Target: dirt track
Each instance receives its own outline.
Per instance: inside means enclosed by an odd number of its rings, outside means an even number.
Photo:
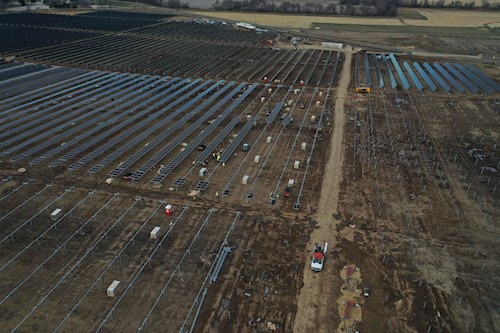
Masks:
[[[336,94],[334,129],[331,139],[331,150],[325,172],[318,212],[316,217],[318,224],[311,237],[312,241],[322,242],[327,241],[330,245],[330,249],[334,248],[337,234],[336,225],[341,221],[332,219],[337,213],[337,205],[342,173],[341,173],[343,145],[342,141],[345,121],[344,103],[350,81],[351,47],[344,50],[346,58],[340,79],[338,90]],[[327,260],[325,271],[318,274],[312,273],[307,261],[304,268],[304,282],[298,298],[298,308],[294,324],[294,332],[306,332],[314,330],[325,332],[336,330],[337,315],[336,298],[331,296],[338,294],[338,274],[334,271],[333,265],[329,265]],[[310,251],[311,244],[306,250]]]

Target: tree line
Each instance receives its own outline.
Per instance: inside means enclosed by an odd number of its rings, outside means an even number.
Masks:
[[[217,0],[213,5],[214,10],[239,11],[269,12],[288,13],[327,14],[334,15],[348,15],[371,16],[392,16],[396,14],[397,8],[397,0],[343,0],[326,4],[305,2],[307,3],[294,3],[287,1],[279,3],[269,2],[265,0]]]
[[[500,3],[496,3],[492,4],[486,0],[482,0],[481,5],[476,7],[475,1],[468,1],[470,2],[456,0],[447,3],[443,0],[430,1],[428,0],[398,0],[397,7],[423,8],[442,8],[465,9],[472,9],[479,8],[485,10],[496,10],[500,9]]]

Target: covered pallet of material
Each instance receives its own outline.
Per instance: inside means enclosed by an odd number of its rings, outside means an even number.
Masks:
[[[115,297],[116,292],[119,284],[120,284],[120,281],[116,280],[115,279],[107,289],[107,295],[110,297]]]
[[[296,160],[295,162],[294,160],[294,169],[299,169],[300,165],[300,161]]]
[[[62,209],[58,208],[54,210],[51,214],[51,220],[56,221],[62,216]]]
[[[242,179],[242,184],[247,185],[245,184],[249,184],[248,183],[249,176],[248,175],[244,175]]]
[[[150,239],[157,239],[157,236],[161,228],[157,226],[153,228],[150,233]]]

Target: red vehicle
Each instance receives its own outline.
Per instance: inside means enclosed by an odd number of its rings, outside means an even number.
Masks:
[[[291,195],[291,191],[292,191],[291,187],[286,187],[284,192],[284,196],[286,197],[290,197]]]

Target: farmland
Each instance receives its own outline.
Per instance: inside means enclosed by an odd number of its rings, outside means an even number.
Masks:
[[[156,332],[310,332],[490,332],[499,331],[498,231],[500,106],[497,68],[482,62],[387,53],[344,46],[342,50],[320,45],[318,38],[294,46],[288,41],[294,33],[270,30],[250,31],[217,21],[176,19],[173,13],[161,14],[101,11],[69,16],[30,14],[5,15],[1,24],[0,63],[0,252],[0,330],[8,332]],[[314,274],[309,267],[314,242],[329,242],[324,271]],[[459,38],[444,23],[439,37],[451,43]],[[486,37],[476,40],[476,48],[495,48]],[[270,17],[257,15],[256,19],[232,18],[253,23]],[[370,286],[370,297],[359,294],[364,285]],[[371,88],[370,94],[354,93],[355,88]],[[114,281],[120,281],[116,290],[107,290]],[[377,18],[378,26],[392,22]],[[326,24],[317,34],[328,34]]]

